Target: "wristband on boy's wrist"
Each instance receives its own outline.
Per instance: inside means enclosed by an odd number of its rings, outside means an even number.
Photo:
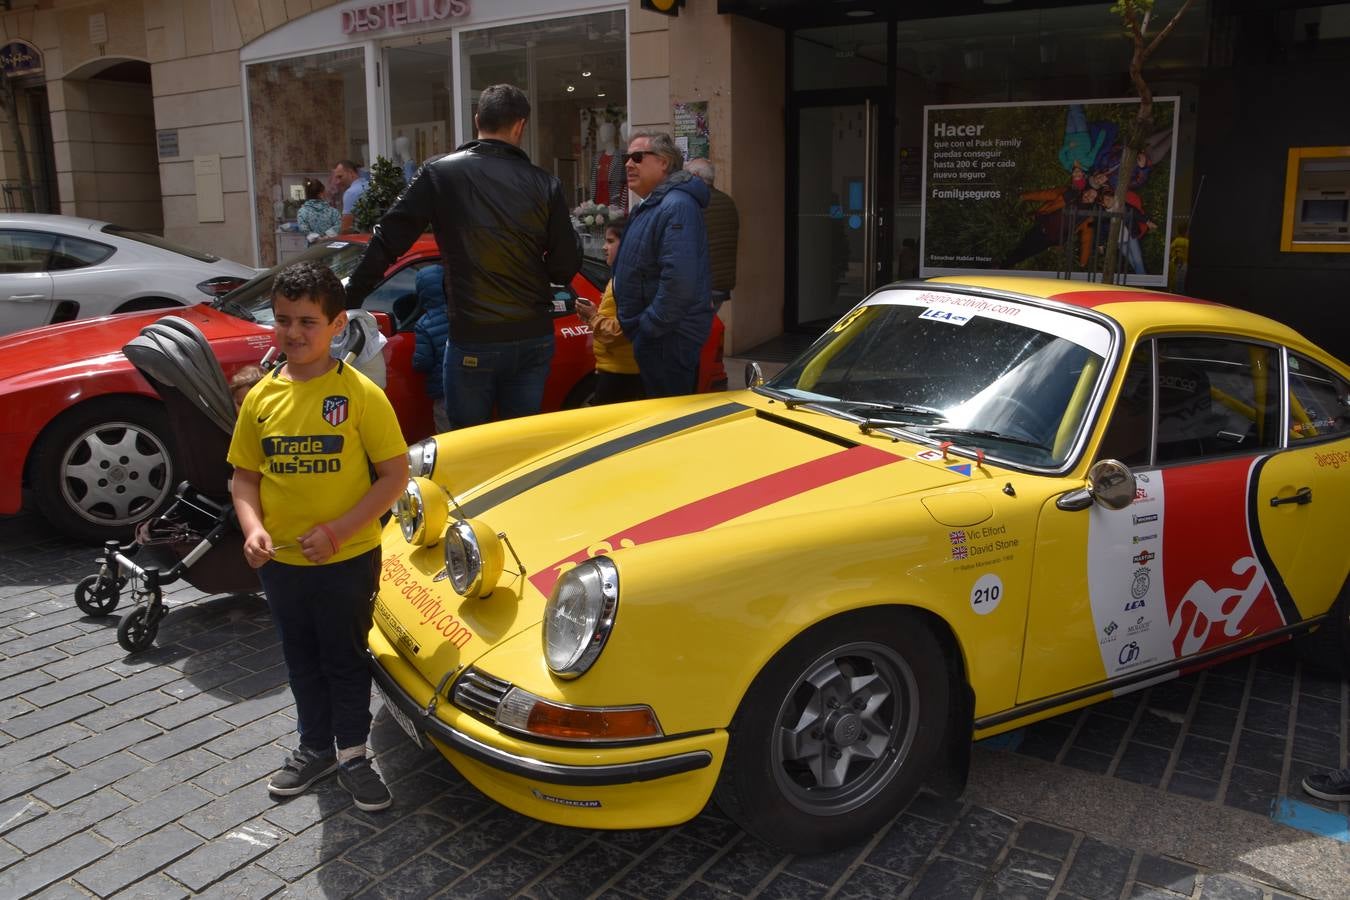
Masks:
[[[335,534],[329,526],[323,523],[319,523],[315,526],[329,539],[334,554],[339,550],[339,543]]]

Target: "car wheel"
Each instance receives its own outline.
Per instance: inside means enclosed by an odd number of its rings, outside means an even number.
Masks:
[[[55,527],[74,537],[98,543],[111,539],[124,540],[131,535],[132,526],[157,512],[172,495],[174,469],[165,410],[149,401],[123,398],[106,400],[79,407],[53,422],[40,438],[34,453],[33,486],[39,509]]]
[[[576,409],[584,407],[593,406],[597,380],[595,373],[590,373],[582,378],[567,395],[562,404],[561,409]]]
[[[775,656],[754,681],[731,724],[728,750],[715,795],[721,808],[753,836],[792,853],[818,853],[862,842],[891,819],[916,794],[940,747],[946,718],[950,684],[943,654],[935,637],[917,615],[876,611],[834,618],[800,635]]]
[[[1350,677],[1350,581],[1346,582],[1330,611],[1328,619],[1313,632],[1298,639],[1295,644],[1301,659],[1308,665],[1333,676]]]

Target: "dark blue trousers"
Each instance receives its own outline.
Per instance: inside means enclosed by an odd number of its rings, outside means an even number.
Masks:
[[[643,388],[647,398],[668,397],[696,393],[698,384],[698,369],[702,343],[674,332],[657,338],[640,338],[633,342],[635,360],[638,366]]]
[[[373,613],[373,601],[380,565],[380,548],[342,562],[317,566],[294,566],[270,561],[258,571],[280,639],[297,710],[300,744],[310,749],[330,754],[333,748],[364,746],[370,730],[371,675],[366,662],[365,649]]]

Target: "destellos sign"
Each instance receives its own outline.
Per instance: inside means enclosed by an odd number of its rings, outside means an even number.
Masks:
[[[470,0],[388,0],[390,1],[359,6],[341,12],[342,32],[348,34],[371,32],[442,20],[467,15],[470,10]]]

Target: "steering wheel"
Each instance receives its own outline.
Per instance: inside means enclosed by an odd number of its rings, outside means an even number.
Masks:
[[[1013,426],[1031,440],[1041,441],[1052,433],[1051,424],[1045,415],[1035,409],[1025,402],[1010,395],[1003,394],[992,397],[989,406],[996,408],[1000,402],[1009,404],[1015,408],[1016,412],[1009,420],[1009,424]]]

